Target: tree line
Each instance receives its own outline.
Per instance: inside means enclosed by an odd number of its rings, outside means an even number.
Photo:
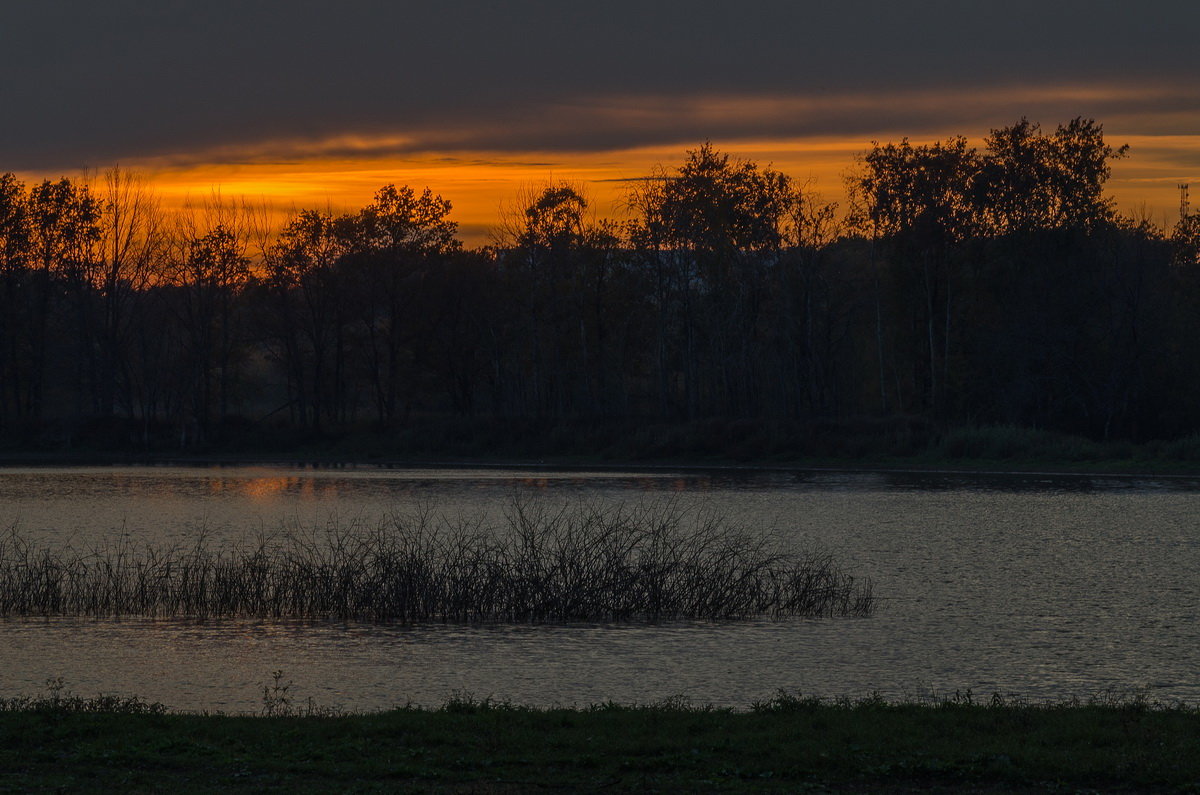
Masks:
[[[1172,229],[1119,213],[1104,191],[1113,160],[1126,156],[1092,119],[1075,119],[1049,132],[1025,119],[990,133],[978,148],[961,136],[929,144],[874,143],[851,170],[846,206],[828,202],[784,173],[703,145],[630,185],[627,218],[597,219],[580,187],[561,182],[526,191],[484,248],[463,247],[447,199],[390,184],[354,213],[301,210],[275,230],[245,203],[225,201],[171,215],[161,211],[146,180],[119,168],[93,179],[63,179],[27,186],[11,174],[0,175],[0,437],[22,440],[50,425],[67,429],[114,422],[144,443],[201,444],[246,421],[322,433],[354,427],[396,428],[438,415],[585,421],[619,418],[675,422],[717,417],[803,420],[903,416],[950,422],[1012,424],[1110,438],[1170,437],[1200,431],[1198,346],[1200,216],[1186,213]]]

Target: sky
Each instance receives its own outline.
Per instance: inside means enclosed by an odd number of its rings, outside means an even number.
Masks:
[[[6,0],[0,13],[0,168],[34,180],[119,165],[149,174],[168,205],[219,192],[264,200],[276,207],[355,209],[386,183],[428,186],[452,201],[467,242],[480,242],[522,189],[560,179],[582,185],[600,215],[619,214],[627,181],[682,162],[686,151],[709,139],[725,152],[774,166],[836,200],[844,175],[873,141],[931,140],[961,133],[977,141],[989,130],[1027,117],[1050,129],[1079,115],[1099,120],[1112,144],[1130,143],[1130,157],[1116,164],[1110,188],[1124,209],[1164,222],[1178,214],[1178,183],[1191,181],[1200,196],[1200,4],[1193,0],[1148,0],[1132,5],[1099,0],[913,1],[709,0],[426,2],[403,0]]]

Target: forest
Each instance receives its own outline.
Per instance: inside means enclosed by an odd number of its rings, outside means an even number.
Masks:
[[[582,187],[560,182],[527,189],[484,247],[464,247],[448,201],[427,189],[387,185],[357,212],[302,210],[274,228],[246,201],[215,201],[175,213],[161,209],[148,179],[126,170],[27,185],[11,173],[0,175],[0,440],[12,447],[69,446],[101,431],[116,446],[196,449],[253,428],[320,437],[358,429],[386,432],[453,417],[522,422],[536,428],[561,423],[688,423],[707,419],[869,423],[898,418],[932,424],[1007,425],[1106,439],[1172,439],[1200,431],[1200,279],[1200,216],[1184,208],[1172,229],[1121,213],[1104,191],[1113,160],[1128,156],[1127,148],[1106,143],[1101,123],[1080,117],[1049,131],[1026,119],[989,133],[979,147],[960,136],[929,144],[875,143],[851,166],[846,201],[832,204],[783,172],[703,145],[629,185],[622,219],[597,218]]]

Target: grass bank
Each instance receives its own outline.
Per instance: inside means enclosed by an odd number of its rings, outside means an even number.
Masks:
[[[600,705],[581,709],[534,709],[461,697],[433,710],[410,708],[360,715],[295,714],[277,689],[272,717],[171,714],[135,699],[85,700],[62,695],[0,704],[0,789],[7,791],[427,791],[476,792],[579,791],[1135,791],[1190,791],[1200,786],[1200,710],[1182,706],[1154,706],[1136,698],[1035,705],[996,697],[977,704],[968,694],[930,703],[890,703],[878,698],[833,703],[784,694],[741,711],[695,708],[676,701],[643,706]]]

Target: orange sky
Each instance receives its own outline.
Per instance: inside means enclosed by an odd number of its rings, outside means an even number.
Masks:
[[[672,167],[683,162],[688,145],[595,152],[470,152],[432,153],[410,157],[383,156],[326,158],[318,156],[292,159],[287,162],[200,163],[183,166],[157,166],[152,162],[130,166],[149,175],[165,206],[176,207],[211,196],[215,189],[225,198],[244,196],[255,203],[262,201],[277,214],[288,214],[294,209],[331,207],[335,212],[353,210],[368,204],[377,189],[387,184],[408,185],[419,191],[427,186],[453,203],[452,217],[460,224],[460,235],[468,246],[487,244],[503,213],[514,207],[522,190],[560,180],[583,186],[597,217],[622,218],[627,182],[647,175],[659,164]],[[864,148],[862,141],[812,140],[778,142],[714,142],[723,152],[771,165],[801,180],[810,180],[831,199],[841,194],[842,173],[853,163],[854,154]]]
[[[292,157],[285,163],[234,157],[235,163],[194,163],[182,166],[162,165],[151,160],[126,166],[147,175],[166,209],[180,207],[189,201],[202,202],[218,191],[223,198],[243,197],[255,204],[264,203],[278,221],[298,209],[331,207],[335,212],[354,210],[368,203],[376,190],[385,184],[409,185],[419,190],[427,186],[453,203],[452,217],[460,224],[460,236],[468,246],[486,245],[504,210],[513,208],[522,189],[564,180],[584,187],[596,216],[619,218],[625,213],[623,202],[627,181],[649,174],[657,164],[671,168],[683,162],[688,144],[596,152],[470,152],[430,153],[416,156]],[[1122,135],[1119,130],[1106,130],[1106,137],[1113,145],[1131,144],[1130,156],[1115,163],[1108,189],[1125,212],[1147,215],[1159,225],[1173,224],[1179,213],[1179,182],[1192,182],[1200,206],[1200,135]],[[809,185],[828,200],[844,200],[843,178],[871,142],[860,139],[811,138],[787,140],[713,141],[722,152],[774,167]],[[30,180],[50,175],[24,174]]]
[[[306,207],[360,208],[386,183],[428,186],[451,201],[466,244],[480,244],[521,188],[565,179],[586,185],[598,215],[619,215],[624,180],[644,176],[656,163],[671,167],[707,137],[725,152],[771,164],[839,199],[843,174],[874,139],[928,141],[963,133],[975,139],[1027,116],[1049,131],[1075,117],[1096,119],[1112,144],[1131,143],[1131,158],[1116,164],[1110,188],[1126,211],[1144,212],[1161,223],[1178,213],[1177,183],[1200,182],[1200,82],[1194,42],[1200,19],[1197,0],[1146,0],[1121,12],[1082,0],[1007,0],[1003,3],[762,0],[607,0],[603,3],[453,0],[405,4],[389,0],[210,0],[199,2],[118,0],[102,3],[10,3],[0,30],[0,72],[13,76],[0,129],[0,167],[36,179],[119,165],[151,175],[169,207],[213,193],[266,200],[279,213]]]

